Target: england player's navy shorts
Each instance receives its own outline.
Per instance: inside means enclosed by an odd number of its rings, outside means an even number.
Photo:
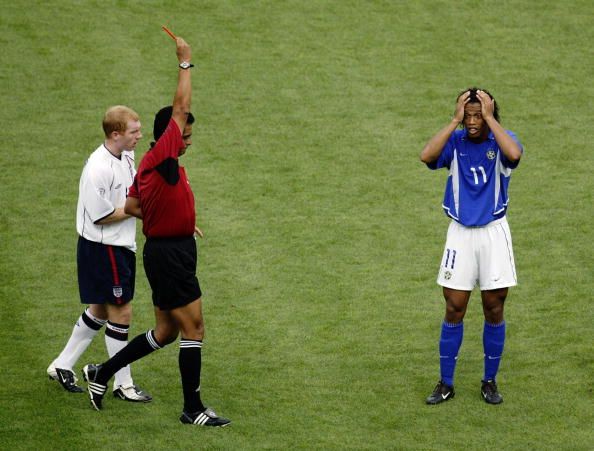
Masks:
[[[191,236],[178,238],[147,238],[143,252],[144,269],[152,291],[153,305],[163,310],[169,310],[187,305],[203,295],[196,275],[197,257],[197,250],[195,238]]]
[[[91,241],[79,236],[77,250],[78,279],[81,302],[87,304],[103,304],[108,303],[118,305],[124,304],[132,300],[134,295],[135,279],[136,257],[134,252],[124,247],[107,245]]]

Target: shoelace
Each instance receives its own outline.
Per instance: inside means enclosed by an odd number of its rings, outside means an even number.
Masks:
[[[495,383],[491,381],[489,381],[485,383],[484,388],[485,392],[490,395],[495,394],[497,391],[497,387]]]
[[[439,382],[436,386],[433,392],[433,396],[434,395],[442,394],[444,390],[443,391],[443,387],[446,385],[441,382]]]

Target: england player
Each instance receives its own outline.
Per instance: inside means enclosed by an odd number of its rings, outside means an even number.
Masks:
[[[508,187],[512,171],[517,167],[524,150],[514,133],[503,129],[499,122],[498,107],[492,95],[484,89],[471,88],[458,95],[454,117],[449,124],[432,137],[421,152],[420,159],[431,169],[447,168],[449,172],[443,204],[444,212],[451,218],[437,283],[442,286],[446,305],[439,344],[441,378],[433,392],[425,401],[429,404],[438,404],[454,397],[454,371],[463,336],[463,320],[472,290],[478,282],[480,288],[485,321],[483,335],[484,357],[484,373],[480,392],[488,404],[500,404],[503,400],[496,385],[496,377],[504,346],[505,337],[504,304],[509,288],[517,284],[511,237],[506,217],[508,202]],[[464,127],[457,131],[459,125]]]
[[[85,165],[80,178],[76,228],[79,235],[77,249],[78,282],[81,302],[89,305],[78,319],[64,349],[47,369],[48,377],[56,380],[69,392],[84,392],[78,385],[73,367],[100,329],[106,324],[105,339],[108,355],[113,356],[127,344],[132,309],[130,303],[134,295],[135,275],[136,229],[135,218],[125,213],[124,208],[127,192],[135,177],[134,150],[142,135],[138,114],[126,106],[115,106],[108,109],[104,116],[103,125],[106,140],[90,156]],[[135,402],[149,402],[152,398],[133,383],[129,365],[119,371],[114,378],[113,393],[118,398]]]

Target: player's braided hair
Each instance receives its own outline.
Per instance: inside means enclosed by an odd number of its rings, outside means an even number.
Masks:
[[[489,95],[489,97],[493,100],[494,106],[493,116],[497,122],[500,122],[499,113],[499,107],[496,101],[491,93],[485,89],[476,87],[471,87],[462,91],[458,94],[457,99],[466,92],[470,91],[469,103],[480,103],[480,102],[476,94],[478,90],[482,91]]]

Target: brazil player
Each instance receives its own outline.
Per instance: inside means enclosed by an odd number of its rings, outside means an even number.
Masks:
[[[77,255],[78,280],[81,303],[89,305],[77,320],[67,343],[57,358],[52,361],[47,370],[49,377],[58,381],[67,391],[75,393],[84,391],[78,385],[73,366],[100,330],[105,325],[105,341],[109,356],[113,356],[127,344],[132,308],[130,302],[133,298],[135,278],[136,219],[124,212],[126,195],[135,175],[134,150],[138,141],[142,138],[141,127],[138,114],[126,106],[118,105],[107,109],[102,122],[105,140],[88,158],[80,177],[76,225],[78,234]],[[148,402],[153,398],[133,383],[129,365],[119,371],[114,379],[114,395],[121,399],[136,402]]]
[[[511,237],[506,217],[508,202],[508,187],[512,171],[517,167],[524,150],[513,132],[505,130],[499,123],[498,105],[488,91],[472,87],[458,95],[454,117],[448,124],[429,140],[421,152],[420,159],[431,169],[447,168],[449,172],[443,203],[444,212],[451,218],[437,282],[442,287],[446,305],[439,346],[441,377],[433,392],[425,401],[429,404],[437,404],[454,398],[454,371],[463,336],[463,320],[472,290],[478,282],[480,288],[485,321],[483,335],[484,357],[484,373],[480,392],[488,404],[500,404],[503,399],[497,388],[496,377],[503,352],[505,337],[504,304],[509,288],[517,284]]]

